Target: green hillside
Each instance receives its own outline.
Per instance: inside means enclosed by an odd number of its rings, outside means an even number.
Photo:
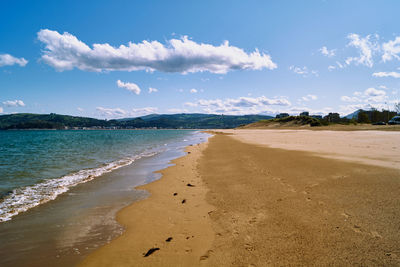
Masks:
[[[203,128],[207,129],[216,128],[234,128],[238,126],[255,122],[264,119],[270,119],[270,116],[256,115],[233,116],[227,115],[203,114],[182,114],[162,115],[154,114],[136,118],[129,118],[114,120],[103,120],[91,118],[56,114],[39,114],[22,113],[18,114],[0,115],[0,130],[17,129],[61,129],[78,127],[79,128],[100,128],[115,127],[124,129],[139,128],[150,128],[154,127],[161,128],[182,128],[186,129]]]

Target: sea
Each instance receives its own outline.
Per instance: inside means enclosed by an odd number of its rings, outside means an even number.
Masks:
[[[124,207],[149,196],[148,191],[135,189],[135,187],[151,182],[162,177],[155,171],[171,166],[170,161],[185,154],[184,150],[186,146],[198,144],[207,140],[208,134],[194,130],[42,130],[0,131],[0,266],[73,266],[94,250],[122,234],[125,229],[115,221],[116,212]]]

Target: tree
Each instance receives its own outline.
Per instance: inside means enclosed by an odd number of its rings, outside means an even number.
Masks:
[[[396,102],[398,103],[395,103],[394,107],[396,112],[399,113],[400,113],[400,102]]]
[[[367,113],[363,112],[365,111],[360,111],[358,114],[357,122],[360,123],[370,123],[369,117],[368,117]]]

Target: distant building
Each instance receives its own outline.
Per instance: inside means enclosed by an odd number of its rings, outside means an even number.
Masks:
[[[277,114],[276,117],[277,118],[282,118],[289,117],[289,114],[287,113],[279,113],[281,114]]]
[[[321,120],[322,118],[322,116],[320,115],[311,115],[311,117],[317,119]]]
[[[300,116],[309,116],[309,112],[307,111],[303,111],[305,112],[300,113]]]

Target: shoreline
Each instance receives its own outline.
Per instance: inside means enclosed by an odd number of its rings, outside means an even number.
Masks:
[[[4,241],[1,250],[2,259],[0,265],[9,266],[19,265],[40,266],[46,265],[73,266],[80,262],[87,255],[120,235],[123,231],[122,226],[117,223],[116,214],[120,209],[138,200],[148,196],[146,191],[133,189],[136,186],[145,184],[160,178],[158,171],[170,166],[170,161],[183,156],[185,147],[190,144],[196,144],[205,140],[207,135],[197,132],[191,131],[187,133],[179,133],[167,142],[162,142],[160,147],[149,147],[150,151],[156,149],[158,153],[149,157],[143,157],[128,165],[104,174],[90,182],[83,183],[71,188],[69,192],[59,195],[56,199],[43,204],[22,213],[8,221],[0,224],[0,239]]]
[[[244,142],[227,133],[216,131],[208,142],[186,148],[187,155],[173,161],[175,165],[160,171],[162,178],[139,188],[150,192],[152,196],[142,201],[136,202],[120,211],[116,219],[126,227],[126,231],[120,237],[89,255],[79,266],[229,266],[300,265],[400,265],[400,234],[397,230],[400,220],[399,201],[397,197],[400,192],[399,170],[338,159],[327,158],[315,153],[268,147],[253,138],[253,143]]]
[[[186,147],[185,151],[186,155],[171,161],[173,165],[155,173],[161,173],[162,177],[156,181],[134,188],[138,190],[147,190],[150,194],[149,198],[133,203],[117,212],[117,221],[126,229],[121,235],[109,243],[90,254],[77,266],[130,266],[134,265],[169,266],[190,266],[198,264],[199,259],[207,256],[207,252],[204,248],[211,247],[214,236],[208,213],[215,209],[205,201],[207,190],[197,171],[196,165],[209,141]],[[144,257],[152,248],[154,255]],[[178,173],[180,179],[174,179]]]

